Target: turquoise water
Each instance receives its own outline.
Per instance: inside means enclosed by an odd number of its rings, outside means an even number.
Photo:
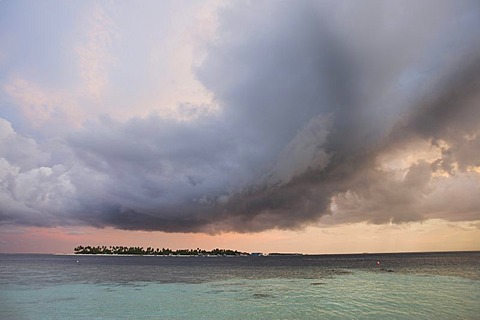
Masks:
[[[359,256],[349,258],[344,256],[340,259],[316,257],[312,259],[303,257],[273,258],[205,258],[121,257],[84,257],[44,258],[40,261],[30,257],[0,260],[0,319],[369,319],[381,317],[385,319],[480,319],[480,280],[478,276],[478,254],[458,260],[459,266],[452,257],[429,259],[415,257],[415,264],[404,257],[382,257],[390,266],[397,261],[407,264],[409,268],[387,269],[367,266],[372,259]],[[425,268],[433,261],[438,266],[430,275]],[[463,264],[466,270],[466,277],[453,271],[462,269]]]

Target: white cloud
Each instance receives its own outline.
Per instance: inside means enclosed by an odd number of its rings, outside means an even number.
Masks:
[[[50,155],[47,153],[41,150],[34,139],[24,137],[17,134],[13,129],[10,123],[4,119],[0,118],[0,154],[2,158],[16,165],[22,170],[26,170],[34,168],[48,162]]]
[[[63,220],[62,216],[74,205],[73,197],[76,191],[70,180],[69,173],[69,168],[61,164],[57,165],[50,165],[52,154],[42,148],[35,140],[24,137],[15,132],[8,121],[0,118],[0,204],[0,215],[5,223],[13,223],[39,225],[53,225]],[[51,219],[53,214],[55,218]]]

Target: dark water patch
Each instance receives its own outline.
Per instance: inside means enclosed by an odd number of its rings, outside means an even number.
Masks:
[[[208,294],[221,294],[225,292],[225,290],[215,289],[217,290],[209,290],[205,292]]]
[[[337,275],[343,275],[352,274],[353,272],[349,270],[337,269],[331,269],[330,272]]]
[[[80,298],[71,296],[53,297],[43,297],[43,296],[38,298],[29,300],[25,299],[19,303],[28,305],[47,304],[51,304],[67,302],[77,300]]]
[[[258,299],[274,298],[274,295],[266,293],[254,293],[253,296],[253,298]]]
[[[392,269],[379,268],[375,268],[370,271],[376,272],[387,273],[391,273],[396,272]]]
[[[54,303],[70,301],[78,300],[78,297],[58,297],[60,298],[55,298],[45,299],[44,302],[47,303]]]

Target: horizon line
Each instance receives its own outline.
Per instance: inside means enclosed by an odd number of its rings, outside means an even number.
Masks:
[[[441,253],[480,253],[480,249],[475,250],[450,250],[428,251],[402,251],[380,252],[360,252],[338,253],[312,253],[290,252],[284,252],[280,251],[268,252],[257,251],[247,252],[248,253],[261,253],[265,255],[293,255],[314,256],[318,256],[351,255],[371,255],[394,254],[418,254]],[[50,253],[52,252],[0,252],[0,255],[72,255],[76,256],[80,255],[85,256],[93,256],[97,255],[108,256],[165,256],[163,255],[143,255],[115,254],[76,254],[73,252],[69,253],[59,252]],[[174,249],[177,250],[186,250],[184,249]]]

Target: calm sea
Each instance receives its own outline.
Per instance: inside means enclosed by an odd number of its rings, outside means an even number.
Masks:
[[[237,319],[480,319],[480,252],[457,253],[374,254],[362,255],[294,256],[240,257],[179,257],[28,255],[0,255],[0,319]]]

